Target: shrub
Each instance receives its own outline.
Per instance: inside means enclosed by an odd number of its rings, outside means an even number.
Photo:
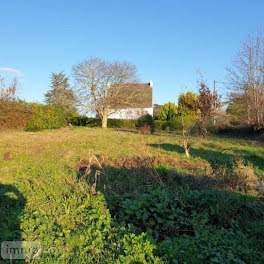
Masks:
[[[159,130],[172,131],[178,131],[182,130],[182,123],[181,116],[177,115],[173,120],[169,121],[167,121],[155,120],[155,129]],[[196,116],[186,115],[188,116],[184,116],[184,122],[186,127],[189,127],[195,122]]]
[[[164,130],[175,131],[180,130],[181,128],[181,123],[178,117],[176,118],[174,119],[176,120],[166,122],[166,126],[165,126]]]
[[[258,178],[254,171],[254,169],[249,164],[245,164],[242,158],[236,158],[233,163],[234,163],[234,172],[237,177],[237,181],[238,189],[245,192],[254,191],[257,189],[258,183]]]
[[[152,133],[152,129],[151,126],[147,125],[144,125],[138,128],[138,133],[144,135],[151,134]]]
[[[155,124],[152,116],[148,114],[147,115],[141,116],[137,121],[136,125],[137,129],[139,129],[144,126],[149,126],[151,128],[151,132],[154,132],[155,126]]]
[[[168,122],[160,120],[156,120],[154,121],[155,125],[155,130],[160,131],[160,130],[164,130],[164,125]]]
[[[0,103],[0,129],[25,129],[28,121],[31,116],[29,105],[28,103],[21,101],[5,101],[1,100]]]
[[[50,105],[45,105],[36,103],[32,103],[30,106],[31,116],[30,120],[27,123],[26,130],[29,131],[37,131],[45,129],[50,129],[59,128],[64,126],[68,123],[66,121],[67,115],[61,108],[56,106]]]
[[[238,157],[232,157],[229,163],[222,164],[216,160],[212,160],[211,163],[214,175],[220,186],[226,188],[230,190],[237,190],[241,192],[256,192],[258,185],[258,178],[253,169],[251,165],[246,163],[242,158]]]

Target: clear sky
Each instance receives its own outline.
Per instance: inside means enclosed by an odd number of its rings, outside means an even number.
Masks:
[[[204,73],[210,85],[214,79],[218,81],[225,81],[225,67],[229,65],[233,56],[239,48],[241,42],[249,32],[255,31],[264,25],[264,0],[258,0],[176,0],[172,1],[164,0],[95,0],[91,1],[85,0],[0,0],[0,74],[19,74],[20,88],[19,97],[30,101],[42,101],[44,93],[49,89],[51,72],[63,71],[70,76],[72,71],[72,66],[90,56],[98,56],[106,59],[121,60],[127,60],[135,64],[138,69],[139,77],[143,82],[154,81],[154,103],[164,103],[168,101],[176,101],[179,94],[183,91],[190,90],[197,91],[198,70]],[[218,88],[223,88],[219,83]]]

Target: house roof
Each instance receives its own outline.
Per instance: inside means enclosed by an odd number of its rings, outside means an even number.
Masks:
[[[119,86],[114,86],[113,90],[115,91],[116,95],[112,101],[109,108],[116,109],[139,108],[150,108],[152,107],[152,103],[153,91],[151,86],[150,83],[126,83],[128,84],[123,84]]]

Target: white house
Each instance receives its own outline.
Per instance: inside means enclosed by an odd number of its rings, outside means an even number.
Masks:
[[[113,104],[112,109],[109,110],[109,118],[118,119],[137,119],[143,115],[149,114],[153,117],[153,80],[148,83],[135,83],[123,84],[120,89],[120,98],[124,98],[118,101],[122,102],[120,103]]]

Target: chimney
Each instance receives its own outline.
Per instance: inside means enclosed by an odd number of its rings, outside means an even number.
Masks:
[[[154,81],[150,80],[149,84],[152,89],[153,87],[153,82]]]

